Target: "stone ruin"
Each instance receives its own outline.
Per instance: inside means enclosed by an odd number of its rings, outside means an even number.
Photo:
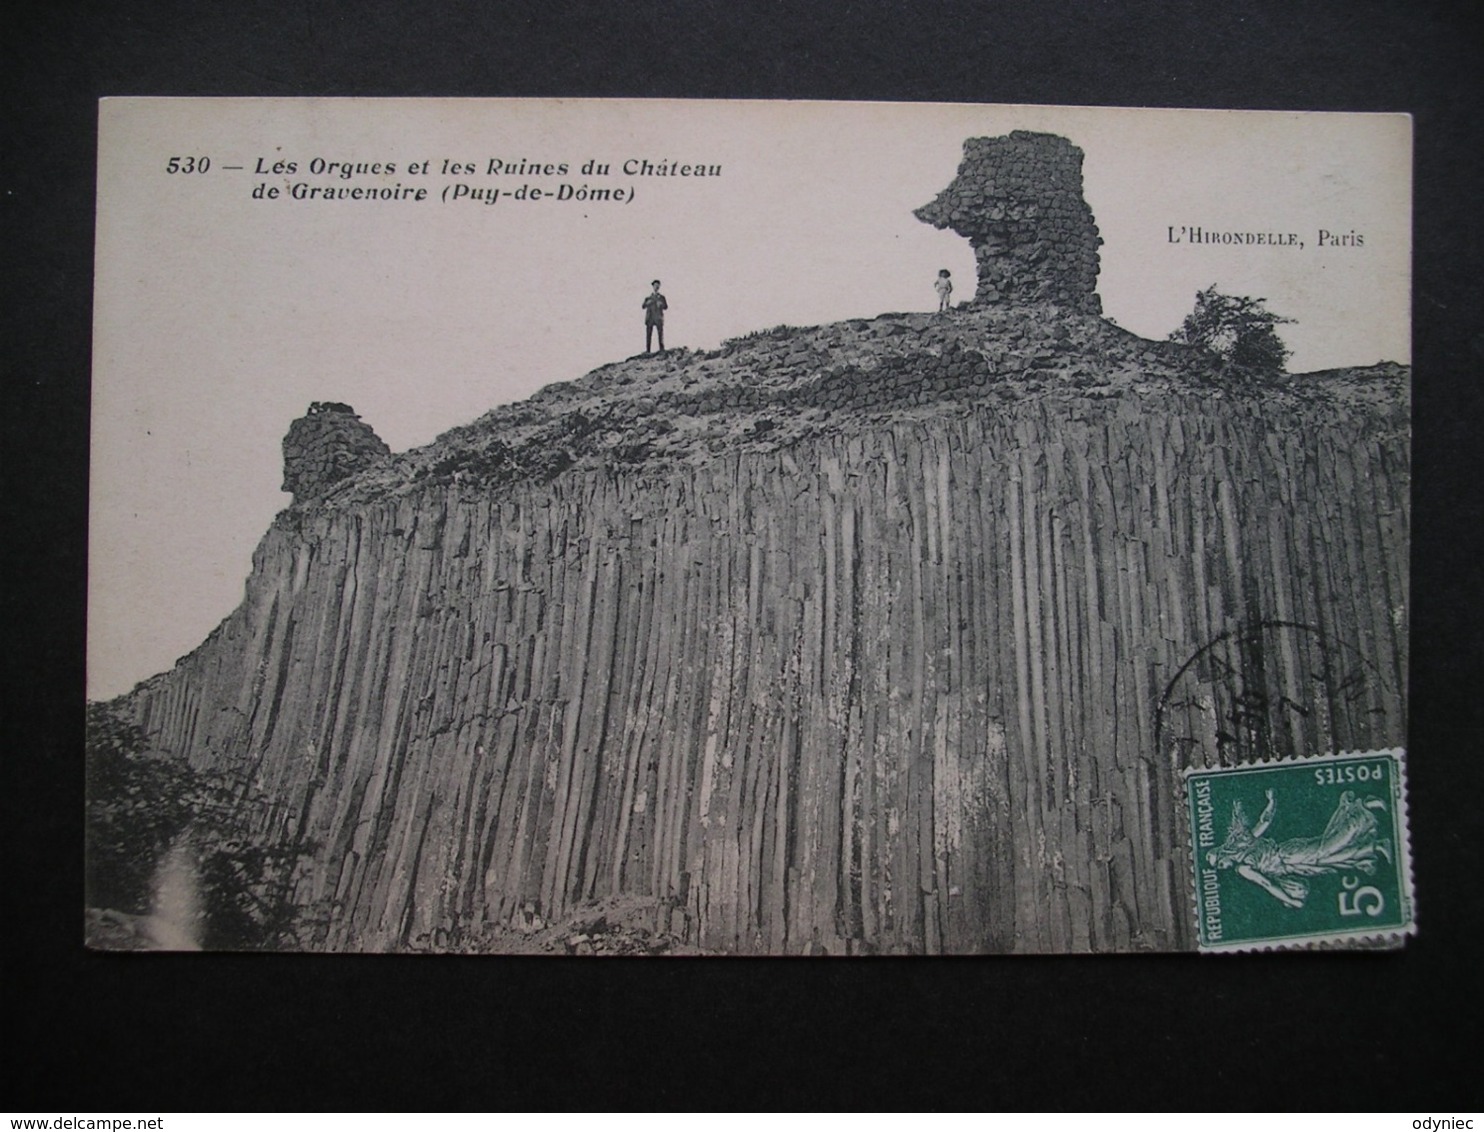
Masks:
[[[1062,136],[1017,130],[1007,136],[967,138],[956,178],[934,201],[914,211],[915,217],[940,229],[949,229],[969,239],[975,251],[977,275],[976,305],[1050,302],[1085,313],[1101,314],[1096,288],[1101,240],[1091,211],[1082,194],[1082,151]]]
[[[284,476],[281,490],[292,493],[296,504],[324,495],[331,487],[390,454],[389,448],[349,405],[337,402],[312,402],[306,415],[293,422],[283,440]]]

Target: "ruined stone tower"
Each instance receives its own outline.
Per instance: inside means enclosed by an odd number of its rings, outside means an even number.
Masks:
[[[339,402],[313,402],[306,415],[294,421],[283,440],[284,476],[281,490],[292,493],[296,504],[321,496],[336,484],[390,454],[390,450],[369,425],[363,422],[350,406]]]
[[[922,221],[967,237],[975,250],[977,277],[976,304],[1052,302],[1082,312],[1096,314],[1102,312],[1096,288],[1101,240],[1091,211],[1082,196],[1082,151],[1061,136],[1016,130],[1006,136],[967,139],[956,178],[936,199],[913,213]]]

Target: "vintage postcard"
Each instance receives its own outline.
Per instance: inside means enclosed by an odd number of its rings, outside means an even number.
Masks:
[[[1234,950],[1398,946],[1415,925],[1405,797],[1410,431],[1411,120],[1404,115],[782,102],[111,98],[100,103],[90,546],[86,937],[92,948],[679,955],[846,955]]]

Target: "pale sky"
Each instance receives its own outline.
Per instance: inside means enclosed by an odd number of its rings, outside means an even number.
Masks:
[[[1282,329],[1296,371],[1410,358],[1411,127],[1407,116],[858,103],[525,100],[107,99],[101,106],[93,387],[88,696],[105,699],[174,664],[240,602],[253,548],[290,497],[281,492],[281,436],[312,400],[348,401],[396,452],[418,445],[499,405],[643,350],[642,299],[657,276],[668,299],[666,345],[705,348],[753,329],[936,308],[935,274],[951,269],[958,299],[972,298],[975,272],[969,242],[911,216],[954,178],[965,138],[1026,129],[1061,133],[1084,150],[1084,191],[1104,239],[1098,288],[1106,316],[1144,337],[1163,338],[1180,323],[1201,287],[1266,298],[1270,309],[1299,321]],[[1171,245],[1168,227],[1297,233],[1305,248]],[[298,182],[313,186],[424,186],[426,201],[291,200],[286,193]],[[525,185],[554,191],[560,185],[633,189],[632,202],[523,201],[504,197]],[[718,178],[624,176],[626,159],[722,166]],[[310,173],[312,162],[394,162],[397,172],[341,178]],[[490,161],[569,164],[567,175],[485,175]],[[455,184],[503,191],[494,204],[439,200]],[[170,157],[209,157],[207,172],[167,172]],[[1319,231],[1362,236],[1363,246],[1316,247]],[[259,163],[296,162],[295,174],[256,176]],[[475,165],[476,175],[443,175],[444,160]],[[609,176],[582,175],[588,160],[609,164]],[[278,200],[252,199],[257,185],[281,190]]]

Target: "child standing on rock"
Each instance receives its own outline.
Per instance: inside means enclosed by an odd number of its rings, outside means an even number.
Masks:
[[[951,273],[946,269],[941,269],[938,273],[938,277],[934,285],[936,291],[939,297],[939,314],[951,310],[951,296],[953,288],[951,281]]]

